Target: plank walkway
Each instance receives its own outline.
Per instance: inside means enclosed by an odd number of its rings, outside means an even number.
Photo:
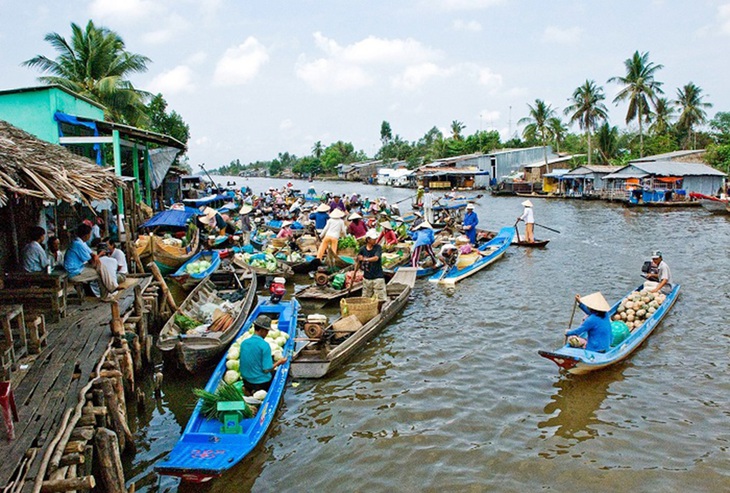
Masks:
[[[75,407],[79,399],[78,393],[86,384],[112,338],[110,326],[111,316],[111,304],[88,298],[80,305],[70,305],[67,317],[47,326],[48,344],[32,362],[27,370],[12,374],[12,384],[20,421],[15,423],[16,440],[9,442],[3,428],[0,435],[0,488],[7,485],[30,448],[41,448],[34,460],[30,463],[26,481],[26,488],[37,475],[44,449],[56,435],[66,410]],[[134,286],[140,283],[149,284],[141,277],[116,295],[122,315],[130,308],[134,301]]]

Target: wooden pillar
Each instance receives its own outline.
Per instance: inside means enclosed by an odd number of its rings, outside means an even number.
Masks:
[[[113,153],[115,172],[116,176],[122,176],[121,153],[121,142],[119,130],[112,130],[113,149]],[[118,214],[124,214],[124,210],[123,191],[121,187],[117,187],[117,200]]]
[[[148,206],[152,207],[151,192],[151,181],[150,179],[151,163],[148,144],[146,142],[145,146],[144,165],[143,171],[144,170],[145,197],[145,201]]]
[[[135,178],[134,187],[134,193],[135,203],[139,203],[141,200],[139,184],[140,175],[139,170],[139,157],[137,145],[136,143],[133,143],[133,150],[132,154],[133,164],[133,173]]]

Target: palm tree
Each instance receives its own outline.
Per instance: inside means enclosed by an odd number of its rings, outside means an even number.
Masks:
[[[617,156],[618,152],[618,128],[610,125],[606,120],[602,125],[598,127],[596,133],[598,150],[605,164],[609,164],[611,159]]]
[[[607,110],[605,106],[602,102],[605,98],[602,87],[597,87],[594,80],[586,80],[584,84],[576,88],[572,96],[569,100],[571,103],[564,111],[564,115],[570,115],[570,123],[578,122],[579,128],[585,131],[588,145],[588,165],[592,164],[592,141],[591,132],[597,125],[600,120],[607,121]]]
[[[523,131],[523,137],[527,140],[539,140],[543,147],[545,163],[547,164],[547,146],[552,134],[549,121],[556,116],[555,111],[550,105],[536,98],[534,107],[528,104],[530,111],[529,116],[523,118],[518,121],[519,125],[526,125]]]
[[[318,142],[315,142],[312,148],[312,154],[315,158],[320,159],[324,151],[321,141],[316,141]]]
[[[612,102],[616,103],[628,100],[629,104],[626,119],[627,124],[636,119],[638,120],[640,141],[640,156],[643,157],[643,122],[648,121],[651,113],[649,103],[654,101],[659,94],[663,94],[661,87],[662,83],[655,80],[655,72],[664,67],[648,61],[649,53],[640,54],[637,50],[632,57],[625,60],[626,76],[622,77],[613,77],[608,80],[609,83],[615,82],[624,86]]]
[[[452,138],[455,140],[461,140],[461,133],[466,127],[462,122],[455,120],[451,123]]]
[[[688,132],[688,140],[693,139],[693,150],[696,146],[696,135],[694,131],[694,126],[703,124],[707,122],[706,108],[712,108],[712,103],[703,102],[702,89],[691,82],[677,91],[677,99],[675,103],[680,109],[680,113],[678,121],[678,126]]]
[[[568,128],[559,117],[554,117],[549,119],[548,124],[549,125],[551,134],[555,142],[556,146],[556,153],[560,154],[560,144],[564,141],[568,131]]]
[[[672,103],[666,98],[657,98],[655,102],[655,111],[653,121],[648,131],[655,135],[662,135],[668,132],[672,125],[671,121],[674,117],[675,110],[672,106]]]
[[[145,72],[150,59],[144,56],[126,51],[124,42],[118,34],[104,27],[98,27],[90,20],[84,29],[74,23],[71,24],[72,36],[69,42],[59,34],[54,32],[46,34],[44,39],[59,53],[54,61],[40,54],[26,61],[21,65],[37,68],[50,75],[39,77],[39,81],[49,84],[57,84],[106,106],[107,119],[134,125],[142,124],[146,119],[143,102],[151,95],[143,91],[137,90],[127,78],[131,74]]]

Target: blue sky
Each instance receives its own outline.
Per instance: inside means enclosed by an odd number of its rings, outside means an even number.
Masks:
[[[409,141],[416,140],[435,125],[446,132],[452,120],[464,122],[468,134],[480,129],[497,129],[504,138],[518,130],[516,122],[527,114],[527,104],[540,97],[562,111],[574,89],[590,78],[605,89],[612,124],[624,127],[625,107],[610,103],[619,88],[606,79],[624,74],[623,61],[635,51],[649,51],[651,61],[665,66],[657,75],[668,98],[675,99],[677,88],[691,81],[701,87],[714,107],[708,112],[730,111],[730,95],[726,89],[729,72],[730,1],[624,0],[607,2],[556,0],[551,1],[473,0],[332,1],[114,0],[30,1],[0,0],[0,64],[3,89],[35,85],[38,72],[19,65],[36,54],[55,55],[42,38],[51,30],[69,37],[71,21],[84,25],[90,19],[121,34],[129,50],[152,58],[149,71],[131,79],[141,89],[161,93],[192,127],[189,155],[192,165],[203,162],[214,168],[237,158],[243,162],[272,159],[285,150],[300,156],[309,153],[314,142],[350,141],[371,156],[378,149],[380,122],[388,120],[394,132]]]

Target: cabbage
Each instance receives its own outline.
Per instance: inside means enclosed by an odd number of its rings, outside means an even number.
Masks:
[[[240,362],[238,359],[231,359],[226,362],[226,368],[229,370],[233,370],[238,371]]]
[[[285,337],[281,336],[280,336],[276,339],[276,344],[277,342],[278,346],[282,347],[286,344],[287,340]]]
[[[280,333],[281,332],[277,329],[271,329],[268,334],[267,337],[267,338],[276,339],[279,337]]]
[[[240,356],[240,347],[234,345],[231,349],[230,348],[227,355],[227,359],[239,360]]]
[[[280,348],[279,350],[277,350],[272,353],[272,357],[274,361],[277,361],[283,358],[283,353]]]
[[[227,370],[223,377],[224,382],[231,384],[235,383],[240,377],[240,375],[238,371],[232,370]]]
[[[260,390],[258,391],[257,391],[253,394],[253,398],[262,401],[266,398],[267,394],[268,393],[264,390]]]

